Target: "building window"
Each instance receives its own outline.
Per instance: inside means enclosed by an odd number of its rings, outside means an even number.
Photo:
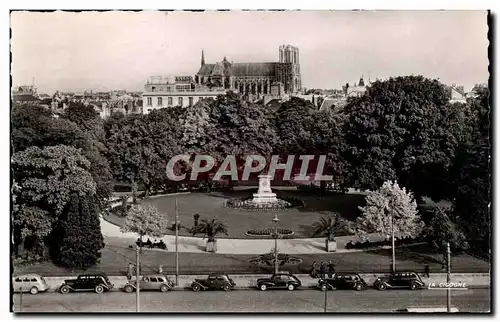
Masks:
[[[183,104],[183,97],[179,97],[178,100],[178,106],[181,106],[182,108]]]
[[[190,107],[193,106],[193,97],[191,97],[187,98],[189,99],[189,105]]]
[[[152,105],[152,99],[153,98],[149,97],[147,99],[147,105],[150,106]]]
[[[162,97],[158,97],[157,101],[157,105],[159,106],[163,106]]]
[[[168,106],[172,106],[173,105],[173,101],[172,97],[168,97]]]

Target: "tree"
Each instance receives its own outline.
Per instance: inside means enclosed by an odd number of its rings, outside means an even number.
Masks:
[[[211,109],[213,105],[210,104],[208,100],[202,100],[191,106],[187,107],[181,117],[180,122],[183,135],[182,136],[181,143],[187,153],[196,153],[204,150],[204,149],[210,141],[212,136],[215,125],[210,119]]]
[[[313,237],[319,236],[323,237],[327,237],[329,241],[335,241],[335,234],[339,232],[349,231],[349,223],[341,217],[338,213],[334,213],[334,214],[320,218],[317,222],[316,221],[313,225],[314,230]]]
[[[134,190],[138,184],[144,185],[147,196],[151,190],[159,187],[166,179],[166,166],[169,159],[181,151],[179,144],[180,136],[180,129],[177,119],[172,116],[167,108],[144,115],[130,115],[125,117],[115,116],[106,121],[106,143],[108,149],[106,153],[115,179],[122,182],[130,182]],[[137,197],[135,192],[133,193],[134,203]]]
[[[469,246],[466,240],[466,236],[460,226],[457,222],[458,218],[452,218],[453,214],[453,209],[451,208],[439,207],[434,209],[432,218],[429,224],[425,228],[424,232],[430,242],[438,252],[444,255],[446,254],[446,243],[449,242],[451,248],[458,251],[467,249]]]
[[[79,128],[86,132],[90,134],[92,138],[102,142],[104,138],[103,121],[100,117],[98,113],[92,105],[85,105],[81,103],[70,102],[68,106],[61,115],[62,118],[69,120],[77,124]]]
[[[246,155],[260,155],[267,158],[271,155],[277,143],[277,136],[266,110],[263,106],[246,102],[239,96],[229,91],[226,95],[217,97],[217,99],[208,101],[211,106],[209,109],[210,123],[205,130],[209,137],[208,143],[199,150],[194,152],[209,153],[215,160],[215,164],[214,169],[217,169],[227,155],[233,155],[238,157],[236,159],[239,173],[244,165],[244,160]],[[234,185],[231,177],[229,183],[230,189]]]
[[[417,205],[411,193],[404,188],[400,188],[397,182],[386,181],[379,190],[367,192],[366,201],[366,206],[359,208],[363,215],[357,219],[356,228],[358,236],[365,237],[367,233],[378,233],[387,236],[392,236],[393,241],[397,238],[408,237],[414,238],[420,235],[423,229],[424,224],[421,220],[417,210]],[[393,253],[393,270],[395,266],[395,251],[393,242],[392,253]]]
[[[469,244],[475,252],[488,255],[491,245],[491,172],[491,153],[492,149],[491,142],[491,117],[489,100],[490,96],[489,89],[485,86],[476,86],[475,91],[475,97],[468,102],[474,115],[470,123],[473,129],[471,134],[461,147],[455,161],[453,188],[455,192],[454,205],[455,213],[462,221],[467,223],[465,230]]]
[[[112,179],[107,160],[103,157],[104,147],[103,143],[104,139],[101,119],[97,115],[92,119],[93,108],[77,105],[72,103],[61,117],[55,117],[50,110],[39,106],[25,107],[27,106],[14,107],[12,113],[12,143],[14,152],[22,151],[31,146],[43,148],[47,146],[65,145],[81,149],[81,153],[91,162],[89,170],[97,186],[97,192],[94,197],[100,211],[106,208],[108,199],[112,192]],[[91,108],[86,117],[81,116],[81,109],[85,110]]]
[[[228,234],[228,230],[226,224],[218,220],[214,219],[210,220],[204,219],[202,219],[199,225],[193,228],[193,232],[194,234],[201,233],[208,237],[208,242],[212,242],[215,241],[215,236],[219,234],[229,235]]]
[[[14,107],[12,111],[12,133],[11,137],[13,148],[13,152],[21,151],[33,146],[40,147],[62,145],[72,146],[84,150],[89,144],[89,138],[82,129],[81,129],[74,123],[66,119],[54,117],[51,111],[45,108],[36,106],[22,106]]]
[[[363,207],[358,207],[362,214],[357,220],[357,232],[362,235],[368,233],[376,232],[387,236],[391,235],[391,218],[393,218],[394,226],[394,230],[396,238],[408,236],[413,238],[418,236],[422,232],[423,224],[417,210],[417,205],[411,193],[404,188],[399,187],[397,182],[386,181],[378,191],[369,191],[366,197],[366,205]]]
[[[15,196],[13,216],[15,245],[23,244],[38,253],[42,250],[46,238],[51,232],[53,223],[57,222],[70,199],[71,195],[75,193],[81,196],[93,196],[96,191],[96,185],[89,172],[90,162],[82,155],[80,150],[69,146],[60,145],[42,148],[32,147],[20,152],[14,153],[12,160],[13,177],[16,183],[13,187],[13,195]]]
[[[229,92],[226,96],[218,96],[217,100],[210,102],[214,105],[210,110],[210,114],[213,132],[209,134],[212,138],[205,150],[209,149],[220,162],[220,157],[227,155],[260,154],[265,156],[271,154],[277,142],[277,137],[270,121],[266,114],[267,110],[262,106],[244,101],[236,94]]]
[[[286,155],[293,154],[327,155],[324,173],[333,174],[335,182],[341,185],[344,168],[343,164],[344,162],[341,154],[343,150],[343,136],[342,132],[343,116],[336,114],[331,111],[320,111],[308,101],[297,98],[293,98],[282,104],[274,117],[274,123],[276,127],[280,144],[276,146],[276,152]],[[324,188],[327,182],[322,182]]]
[[[168,218],[166,213],[159,212],[156,207],[149,205],[133,205],[128,212],[124,225],[120,228],[123,233],[130,232],[138,234],[141,241],[144,236],[147,236],[160,238],[167,234],[168,230]]]
[[[76,194],[73,194],[68,204],[67,211],[64,221],[61,225],[61,230],[57,232],[61,239],[57,261],[59,265],[70,268],[86,269],[98,263],[101,256],[100,250],[105,246],[100,227],[100,222],[96,207],[92,198],[85,196],[81,197]]]
[[[346,148],[343,154],[348,163],[351,187],[375,190],[386,180],[396,180],[402,185],[413,191],[418,200],[425,195],[437,200],[446,196],[442,178],[452,164],[456,149],[463,134],[463,113],[449,102],[446,88],[436,80],[432,80],[419,76],[404,76],[371,83],[363,97],[350,99],[343,110],[346,115],[344,126]]]

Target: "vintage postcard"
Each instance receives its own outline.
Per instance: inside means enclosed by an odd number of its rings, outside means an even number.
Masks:
[[[488,42],[490,13],[484,10],[356,11],[315,10],[250,11],[25,11],[10,11],[11,97],[10,115],[11,173],[11,311],[17,314],[50,312],[267,313],[374,313],[419,312],[490,313],[492,158]]]

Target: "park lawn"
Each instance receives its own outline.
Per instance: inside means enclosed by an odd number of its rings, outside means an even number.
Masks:
[[[344,253],[302,254],[293,256],[302,259],[302,263],[295,265],[284,265],[281,269],[296,274],[303,273],[309,273],[313,262],[332,261],[336,266],[336,271],[367,273],[385,273],[390,270],[391,250],[380,249],[375,251]],[[191,274],[207,274],[211,272],[224,272],[228,274],[264,274],[273,272],[273,267],[262,267],[249,263],[250,259],[259,255],[237,255],[210,253],[179,253],[179,271],[180,275]],[[127,265],[135,262],[135,250],[124,246],[117,242],[107,241],[107,245],[102,251],[101,263],[85,271],[73,271],[58,267],[50,263],[41,263],[26,267],[15,268],[14,273],[37,273],[47,276],[60,276],[75,275],[86,272],[91,273],[102,272],[110,275],[125,275]],[[396,266],[398,270],[411,270],[422,272],[425,265],[429,265],[431,273],[442,272],[439,257],[427,249],[420,246],[397,249],[396,256]],[[145,249],[140,256],[143,272],[152,273],[156,271],[159,265],[163,266],[164,273],[175,274],[175,253]],[[463,254],[452,257],[452,273],[488,273],[490,269],[489,263],[471,256]]]
[[[321,194],[304,191],[275,191],[278,195],[298,197],[305,202],[305,207],[274,212],[260,211],[250,211],[238,209],[225,208],[224,204],[228,199],[249,196],[255,191],[251,189],[245,191],[200,193],[196,192],[191,194],[159,197],[141,201],[144,204],[150,204],[156,206],[160,211],[168,214],[173,223],[175,215],[175,199],[178,199],[179,217],[182,227],[179,231],[180,236],[190,236],[189,230],[194,224],[193,214],[200,214],[200,220],[216,218],[224,222],[228,228],[229,236],[219,236],[219,238],[252,238],[244,234],[251,229],[273,227],[272,219],[276,212],[280,218],[279,227],[289,229],[294,232],[293,238],[313,238],[313,223],[325,215],[337,212],[344,218],[353,221],[360,215],[358,207],[364,205],[364,194],[347,194],[327,193]],[[104,216],[104,219],[118,226],[122,226],[126,218],[111,214]],[[167,234],[175,234],[173,230]]]

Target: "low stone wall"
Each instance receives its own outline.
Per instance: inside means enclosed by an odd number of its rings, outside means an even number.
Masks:
[[[490,274],[452,274],[451,278],[451,282],[456,283],[460,282],[471,288],[485,288],[490,287]],[[257,279],[269,277],[271,275],[230,275],[236,284],[236,289],[244,289],[255,288]],[[208,276],[206,275],[179,275],[179,285],[173,289],[180,290],[190,288],[192,282],[197,278],[205,278]],[[49,291],[58,291],[65,279],[77,278],[74,276],[72,277],[45,277],[50,287]],[[446,282],[446,274],[440,273],[430,274],[429,278],[422,278],[426,286],[433,282],[437,285]],[[301,281],[304,288],[316,288],[318,282],[318,278],[312,278],[311,276],[303,274],[296,275]],[[114,285],[113,291],[121,291],[123,287],[127,282],[126,276],[110,276],[109,279]],[[383,276],[380,274],[360,274],[361,277],[371,286],[377,277]],[[169,275],[170,279],[175,282],[175,276]]]
[[[153,199],[155,198],[169,196],[182,195],[191,194],[191,192],[178,192],[176,193],[159,194],[157,195],[149,196],[149,199]],[[122,202],[120,201],[113,201],[110,205],[111,209],[112,208],[116,207],[122,204]],[[133,197],[130,197],[127,199],[127,203],[131,203],[133,201]]]

